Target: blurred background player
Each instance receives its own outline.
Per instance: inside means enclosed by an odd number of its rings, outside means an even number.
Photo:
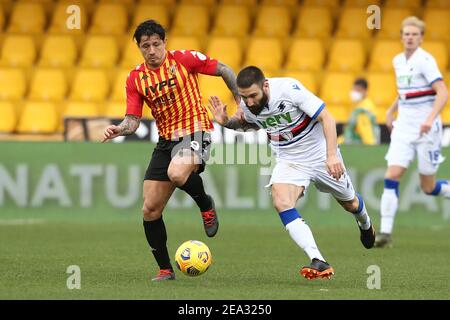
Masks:
[[[391,246],[394,217],[398,209],[399,181],[407,169],[417,153],[421,189],[427,194],[435,196],[441,195],[450,199],[450,183],[446,180],[435,180],[439,165],[444,160],[441,154],[441,142],[442,126],[440,114],[448,99],[448,91],[434,57],[429,53],[421,48],[425,27],[424,22],[415,17],[408,17],[402,22],[401,31],[401,38],[405,51],[394,57],[393,62],[397,81],[398,97],[387,111],[386,124],[392,130],[390,147],[386,155],[388,166],[385,176],[385,185],[381,200],[381,228],[376,240],[376,247],[386,247]],[[398,116],[394,123],[394,114],[398,110]]]
[[[271,147],[276,156],[276,163],[270,182],[273,204],[290,236],[311,260],[311,264],[302,268],[300,272],[306,279],[329,278],[334,274],[333,268],[325,261],[316,244],[312,232],[295,207],[298,199],[303,196],[312,181],[321,192],[331,193],[344,209],[353,214],[356,219],[360,232],[360,239],[365,248],[371,248],[375,240],[375,232],[369,217],[362,196],[354,191],[350,178],[347,174],[336,141],[336,125],[334,119],[325,107],[325,103],[309,91],[298,81],[292,78],[266,78],[260,69],[251,65],[241,70],[237,77],[238,91],[242,100],[237,113],[231,119],[227,116],[226,107],[218,97],[210,97],[210,109],[218,123],[225,127],[236,130],[243,129],[265,129],[268,135]]]
[[[372,100],[367,96],[368,86],[367,79],[359,78],[354,81],[352,89],[350,92],[350,97],[354,106],[349,119],[345,127],[342,135],[338,137],[338,144],[357,144],[374,145],[379,144],[380,136],[380,129],[376,117],[376,107]]]
[[[153,152],[151,160],[145,175],[143,187],[143,222],[146,238],[160,269],[159,274],[153,280],[161,280],[174,279],[175,277],[166,246],[167,235],[162,216],[163,210],[176,187],[180,188],[191,196],[200,208],[206,233],[210,238],[216,234],[219,224],[213,200],[205,191],[202,180],[199,174],[204,171],[206,161],[208,157],[211,140],[209,132],[214,129],[203,104],[198,82],[198,74],[221,76],[233,94],[238,99],[235,75],[231,69],[222,63],[199,52],[186,50],[176,51],[166,51],[165,29],[152,19],[138,25],[134,34],[134,38],[145,61],[129,74],[126,84],[127,104],[125,118],[119,126],[111,125],[104,130],[104,141],[123,135],[129,135],[136,131],[139,126],[144,100],[150,108],[158,128],[159,140]]]

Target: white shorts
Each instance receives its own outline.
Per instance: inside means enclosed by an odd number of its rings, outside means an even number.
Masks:
[[[289,162],[284,160],[277,160],[269,184],[265,187],[268,187],[275,183],[293,184],[299,186],[303,186],[306,191],[311,181],[319,191],[333,195],[337,200],[344,201],[348,201],[353,200],[355,196],[355,192],[349,175],[345,172],[338,182],[327,172],[325,163],[321,163],[314,165],[307,165]]]
[[[417,154],[418,168],[419,173],[425,175],[434,175],[438,170],[439,166],[445,159],[441,154],[441,130],[434,125],[432,130],[427,134],[419,138],[403,133],[394,127],[394,129],[391,135],[391,142],[387,153],[385,157],[388,163],[388,166],[398,166],[408,168],[410,164],[414,159],[416,152]]]

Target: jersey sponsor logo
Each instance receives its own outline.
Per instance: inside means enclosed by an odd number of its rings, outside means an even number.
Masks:
[[[148,96],[150,95],[149,89],[154,95],[157,91],[161,91],[163,88],[167,87],[169,88],[176,87],[176,77],[172,77],[167,80],[164,80],[154,85],[149,85],[149,86],[145,88],[145,95]]]
[[[269,127],[277,126],[278,125],[283,123],[283,120],[286,120],[286,123],[289,123],[293,121],[289,112],[286,113],[282,113],[278,115],[272,116],[274,117],[269,117],[264,121],[257,120],[260,125],[265,129],[266,129]]]

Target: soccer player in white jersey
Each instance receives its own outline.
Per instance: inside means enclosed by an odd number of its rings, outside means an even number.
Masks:
[[[385,176],[385,185],[381,200],[381,228],[375,243],[375,247],[390,247],[392,242],[393,221],[398,208],[399,182],[417,153],[418,163],[418,170],[420,177],[421,189],[428,195],[450,197],[450,185],[447,180],[435,180],[439,165],[443,160],[441,153],[441,140],[442,126],[440,114],[448,99],[448,92],[433,56],[421,48],[425,26],[423,22],[415,17],[408,17],[403,22],[401,28],[401,39],[404,46],[404,52],[394,57],[393,61],[397,82],[398,96],[387,112],[386,125],[392,130],[390,147],[386,155],[388,167]],[[394,123],[394,114],[398,110],[398,116]]]
[[[234,117],[228,118],[225,106],[218,97],[211,97],[209,107],[217,122],[223,126],[234,130],[263,129],[267,132],[277,162],[274,168],[269,185],[271,187],[273,204],[290,236],[311,260],[311,264],[302,268],[300,272],[306,279],[329,278],[334,274],[334,270],[326,261],[317,247],[312,232],[295,207],[298,199],[302,196],[311,182],[315,184],[318,190],[332,194],[344,209],[352,213],[356,219],[360,232],[360,239],[366,249],[372,248],[375,240],[375,232],[361,196],[354,191],[350,178],[346,172],[336,141],[336,128],[335,121],[325,107],[324,102],[309,91],[298,81],[292,78],[266,78],[260,68],[249,66],[240,71],[237,77],[238,92],[242,100]]]

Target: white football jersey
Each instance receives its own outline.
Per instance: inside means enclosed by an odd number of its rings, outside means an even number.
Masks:
[[[247,122],[256,124],[261,128],[266,130],[272,150],[277,158],[299,163],[324,161],[326,158],[326,142],[321,123],[316,118],[325,106],[324,102],[308,90],[298,81],[292,78],[268,78],[270,93],[268,104],[263,109],[259,115],[255,116],[246,106],[242,99],[240,105],[242,108]]]
[[[395,123],[395,127],[406,133],[419,135],[420,125],[425,121],[432,109],[436,94],[431,86],[435,81],[442,80],[442,76],[435,60],[433,56],[419,47],[407,60],[404,53],[399,54],[393,58],[393,66],[395,70],[398,93],[399,97],[398,112],[398,116]],[[436,122],[440,125],[440,117],[436,117]]]

